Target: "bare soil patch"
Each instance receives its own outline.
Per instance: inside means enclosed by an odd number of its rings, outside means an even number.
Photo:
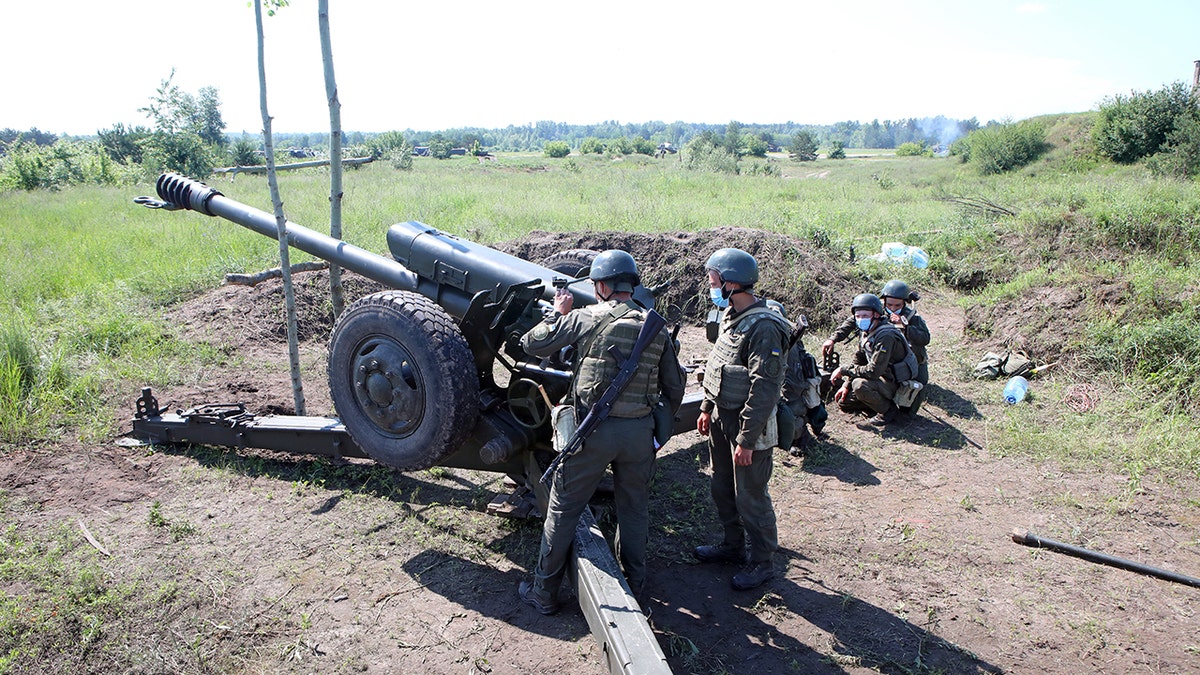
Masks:
[[[951,298],[927,293],[919,307],[931,326],[931,395],[918,420],[883,433],[858,430],[853,419],[833,410],[825,435],[800,457],[778,452],[772,486],[783,549],[776,580],[752,592],[731,590],[732,569],[695,563],[690,549],[719,537],[701,439],[693,432],[674,439],[660,455],[654,498],[647,602],[653,626],[674,670],[683,673],[1175,673],[1196,671],[1200,590],[1013,544],[1008,535],[1014,527],[1183,573],[1200,574],[1200,513],[1196,480],[1146,473],[1135,487],[1121,474],[991,455],[988,436],[1012,412],[1000,403],[1000,383],[965,378],[982,345],[964,341],[967,319]],[[109,585],[135,589],[126,601],[136,611],[104,627],[92,648],[16,668],[31,672],[272,672],[601,673],[604,663],[577,606],[569,602],[559,616],[543,617],[516,601],[516,585],[535,565],[540,525],[487,516],[484,506],[504,488],[498,475],[455,470],[399,474],[365,461],[335,465],[321,458],[194,447],[147,451],[65,441],[51,448],[9,448],[0,457],[6,518],[27,533],[66,531],[75,556],[97,560]],[[652,283],[675,278],[671,299],[683,305],[700,296],[703,260],[721,246],[742,246],[764,261],[764,292],[829,326],[862,284],[842,277],[808,244],[746,229],[690,235],[535,234],[507,248],[533,260],[564,249],[622,247],[634,253]],[[292,410],[278,281],[253,287],[225,286],[172,309],[167,318],[188,341],[212,344],[229,356],[224,364],[156,395],[178,407],[237,400],[262,413]],[[329,325],[324,273],[298,276],[308,414],[329,414],[323,359]],[[683,334],[684,359],[706,354],[697,299]],[[81,519],[112,555],[106,558],[85,542],[76,525]],[[129,391],[113,418],[131,417],[137,392]],[[150,524],[152,508],[166,521],[181,528]],[[819,332],[806,339],[811,350],[825,337]],[[1038,396],[1029,406],[1055,406]],[[1047,294],[1046,302],[1075,302]]]

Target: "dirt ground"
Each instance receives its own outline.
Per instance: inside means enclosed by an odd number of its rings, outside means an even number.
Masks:
[[[993,455],[988,436],[1014,413],[1000,402],[1001,384],[966,376],[986,346],[964,341],[965,317],[952,298],[928,292],[918,307],[931,327],[931,394],[918,420],[882,433],[857,429],[854,419],[833,410],[824,436],[800,456],[777,452],[772,486],[782,547],[776,580],[751,592],[730,589],[732,569],[695,563],[689,551],[719,536],[701,439],[694,431],[674,439],[660,454],[654,499],[647,596],[651,624],[676,673],[1179,673],[1200,671],[1199,589],[1016,544],[1009,537],[1014,528],[1187,574],[1200,575],[1200,506],[1196,480],[1168,480],[1149,471],[1136,486],[1117,473]],[[114,583],[134,588],[138,615],[123,617],[75,669],[97,672],[277,672],[602,673],[606,668],[578,606],[569,602],[558,616],[543,617],[518,601],[515,588],[535,565],[540,524],[486,515],[486,504],[505,489],[500,476],[446,468],[401,475],[363,460],[337,465],[316,457],[192,447],[146,450],[65,440],[56,446],[0,454],[0,486],[22,529],[66,530]],[[189,341],[209,343],[227,355],[224,366],[186,374],[157,397],[169,408],[238,401],[262,413],[292,411],[277,283],[223,287],[170,310],[168,318]],[[770,294],[829,323],[860,283],[839,276],[810,249],[763,239],[764,272],[805,283],[763,285]],[[330,414],[323,359],[329,327],[321,297],[324,274],[300,276],[308,414]],[[649,270],[658,261],[688,283],[711,248],[755,239],[744,231],[693,238],[647,236],[649,244],[624,241]],[[591,236],[539,243],[536,236],[512,246],[535,260],[548,249],[614,245]],[[682,332],[684,361],[707,353],[702,328],[692,324]],[[113,419],[131,418],[137,391],[130,391],[114,406]],[[1035,395],[1023,405],[1048,408],[1058,405],[1035,380]],[[91,552],[79,523],[111,554]],[[811,265],[799,275],[783,267],[798,261]],[[371,291],[370,283],[353,281],[351,294]],[[828,328],[805,339],[815,350]]]

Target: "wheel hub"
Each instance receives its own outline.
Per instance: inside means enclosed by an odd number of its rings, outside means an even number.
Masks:
[[[420,374],[415,370],[411,356],[402,346],[389,339],[373,339],[365,343],[357,353],[353,365],[355,400],[368,417],[381,429],[392,434],[404,435],[418,426],[424,413],[425,402]]]

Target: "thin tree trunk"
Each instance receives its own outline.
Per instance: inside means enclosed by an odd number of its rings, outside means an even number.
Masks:
[[[257,34],[257,48],[260,89],[260,105],[263,122],[264,148],[266,158],[268,182],[277,224],[287,320],[287,330],[290,367],[296,415],[305,416],[305,402],[300,371],[295,301],[289,262],[289,249],[286,232],[286,221],[279,192],[274,164],[271,118],[268,112],[264,51],[264,41],[261,0],[254,0]]]
[[[330,236],[336,239],[342,239],[342,200],[343,196],[342,179],[340,108],[334,71],[330,35],[328,9],[328,0],[318,0],[319,28],[324,70],[324,78],[329,108],[330,124],[330,146],[329,150],[331,186],[330,195]],[[334,318],[339,317],[344,308],[344,300],[340,266],[330,263],[329,272],[331,296]]]

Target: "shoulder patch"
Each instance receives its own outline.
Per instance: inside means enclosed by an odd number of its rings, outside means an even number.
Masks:
[[[548,324],[542,323],[535,327],[532,333],[532,338],[539,341],[544,339],[548,336],[550,332]]]

